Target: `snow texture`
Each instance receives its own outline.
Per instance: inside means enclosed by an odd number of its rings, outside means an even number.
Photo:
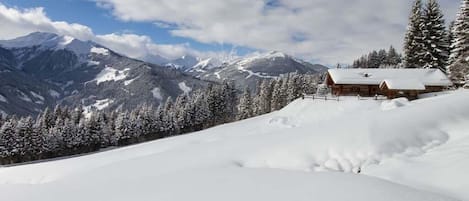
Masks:
[[[109,55],[109,50],[105,49],[106,48],[92,47],[90,51],[91,53],[100,54],[105,56]]]
[[[377,85],[381,84],[385,80],[389,80],[393,82],[393,84],[407,83],[411,81],[408,80],[415,80],[411,82],[419,82],[426,86],[450,86],[453,84],[444,73],[437,69],[329,69],[328,72],[335,84],[362,84]]]
[[[161,94],[160,88],[157,87],[153,89],[152,88],[151,92],[154,98],[159,99],[157,100],[162,100],[163,98]]]
[[[4,111],[0,109],[0,116],[5,117],[9,115]]]
[[[113,81],[117,81],[122,80],[127,78],[127,72],[131,69],[127,68],[123,70],[118,70],[113,68],[109,66],[106,66],[96,77],[93,81],[96,81],[98,86],[101,82]]]
[[[140,77],[139,75],[138,77],[128,80],[124,81],[124,85],[127,86],[129,85],[134,81]]]
[[[30,91],[31,95],[36,98],[42,101],[46,100],[45,99],[44,97],[32,91]]]
[[[185,82],[180,82],[178,85],[181,90],[185,93],[188,93],[192,91],[192,90],[191,88],[187,86]]]
[[[55,98],[60,98],[61,94],[60,96],[60,93],[54,90],[51,89],[48,91],[51,96]]]
[[[4,96],[0,94],[0,102],[8,103],[8,101]]]
[[[139,200],[181,201],[258,200],[280,201],[289,200],[305,201],[310,200],[333,201],[353,200],[370,201],[444,201],[469,200],[469,177],[467,173],[469,159],[469,91],[460,90],[450,93],[445,93],[410,102],[404,99],[393,100],[395,107],[382,106],[390,103],[371,99],[359,100],[355,97],[343,97],[339,100],[299,99],[277,112],[189,134],[74,158],[12,167],[0,168],[0,191],[3,197],[17,201],[44,201],[67,200],[72,201],[95,200],[112,200],[116,201]]]
[[[88,66],[96,66],[100,64],[100,62],[98,61],[89,60],[88,62]]]
[[[426,89],[425,85],[421,82],[415,79],[386,79],[379,85],[381,86],[386,85],[388,89],[395,90],[424,90]]]
[[[89,118],[93,112],[94,111],[98,110],[99,111],[104,109],[110,106],[114,101],[110,99],[104,99],[100,100],[96,100],[94,104],[88,106],[84,106],[83,108],[84,112],[83,112],[86,118]]]
[[[26,95],[26,94],[19,90],[17,90],[18,94],[18,97],[22,100],[28,102],[32,102],[31,98]]]

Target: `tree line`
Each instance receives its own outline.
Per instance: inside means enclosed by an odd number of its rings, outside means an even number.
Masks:
[[[444,17],[437,0],[428,0],[424,7],[422,0],[415,0],[412,9],[409,19],[409,23],[404,42],[404,50],[405,56],[403,60],[404,67],[409,68],[435,68],[447,73],[456,85],[462,85],[468,82],[469,78],[469,62],[468,58],[469,54],[469,0],[462,0],[461,8],[457,15],[456,20],[451,23],[447,30]]]
[[[148,104],[144,104],[132,110],[124,111],[96,111],[90,114],[84,113],[83,107],[71,108],[64,106],[57,106],[54,110],[47,109],[35,118],[31,117],[18,117],[14,116],[0,117],[0,164],[11,164],[73,155],[97,151],[104,148],[129,145],[146,141],[179,135],[209,128],[218,125],[252,117],[280,109],[305,93],[314,93],[318,79],[317,76],[311,75],[288,74],[276,79],[262,81],[253,95],[247,88],[242,95],[236,89],[233,83],[212,84],[205,89],[179,95],[175,100],[169,98],[157,107]]]
[[[382,49],[377,51],[373,51],[361,57],[353,62],[351,68],[432,68],[439,69],[448,74],[449,78],[458,86],[469,86],[469,0],[462,0],[461,6],[455,21],[450,22],[447,28],[443,13],[437,0],[428,0],[424,6],[422,0],[414,0],[404,41],[404,56],[402,56],[391,46],[388,51]]]
[[[399,67],[402,61],[402,55],[398,53],[394,47],[390,46],[389,50],[382,49],[378,51],[374,50],[367,54],[362,56],[358,59],[353,62],[352,67],[353,68],[395,68]]]

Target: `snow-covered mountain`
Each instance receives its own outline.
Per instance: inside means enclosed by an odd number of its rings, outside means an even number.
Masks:
[[[185,55],[181,57],[170,61],[164,64],[165,66],[175,68],[184,71],[191,68],[199,63],[199,59],[193,56],[189,55]]]
[[[187,90],[187,88],[181,89],[182,83],[192,89],[205,86],[205,82],[196,79],[177,70],[143,62],[120,55],[105,47],[90,41],[83,41],[66,36],[60,36],[55,34],[36,32],[20,38],[0,42],[0,75],[1,79],[0,94],[6,101],[0,101],[0,109],[3,113],[16,114],[33,114],[47,107],[52,107],[57,103],[75,106],[80,104],[93,109],[96,104],[106,102],[105,107],[98,107],[99,109],[120,107],[129,108],[145,102],[155,104],[159,103],[170,96],[174,97]]]
[[[287,200],[304,201],[318,200],[323,201],[446,201],[469,200],[469,176],[467,172],[469,165],[469,92],[462,90],[429,95],[420,100],[410,102],[405,99],[388,100],[360,99],[353,97],[343,97],[339,100],[305,99],[295,101],[280,111],[246,120],[219,126],[191,134],[169,138],[113,150],[67,159],[0,168],[0,191],[3,197],[17,201],[63,201],[103,200],[124,201],[132,200],[147,201],[153,200],[164,201],[260,201],[283,201]]]
[[[284,53],[276,51],[272,51],[270,52],[238,59],[228,62],[222,62],[211,60],[211,59],[203,61],[198,65],[187,71],[188,72],[195,76],[205,80],[217,81],[226,80],[234,80],[240,88],[249,87],[254,88],[259,80],[275,78],[283,74],[292,73],[296,72],[302,74],[317,74],[325,72],[328,68],[318,64],[312,64],[302,60],[293,57]]]

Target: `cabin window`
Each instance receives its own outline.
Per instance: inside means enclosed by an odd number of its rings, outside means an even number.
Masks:
[[[360,87],[352,87],[351,90],[353,92],[360,92]]]

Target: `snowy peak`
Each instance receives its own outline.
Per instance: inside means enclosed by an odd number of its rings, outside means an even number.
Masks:
[[[282,52],[275,51],[271,51],[264,55],[264,58],[286,58],[290,56]]]
[[[51,33],[38,32],[34,32],[25,36],[20,37],[10,40],[0,40],[0,45],[6,48],[21,48],[25,47],[42,46],[47,46],[56,45],[60,42],[64,42],[65,41],[61,41],[58,35]]]
[[[191,68],[199,62],[199,59],[193,56],[189,55],[184,55],[179,58],[172,60],[169,62],[165,64],[165,66],[172,67],[177,69],[186,70]]]
[[[10,40],[0,40],[0,46],[10,49],[14,49],[31,47],[35,47],[39,46],[41,49],[54,50],[61,50],[65,49],[73,52],[79,55],[88,55],[94,46],[101,46],[89,41],[82,41],[73,37],[64,35],[65,36],[58,35],[53,33],[39,32],[35,32],[24,36],[20,37]]]
[[[222,65],[222,62],[214,58],[210,58],[202,60],[201,60],[189,70],[194,71],[200,71],[209,70],[218,67]]]

